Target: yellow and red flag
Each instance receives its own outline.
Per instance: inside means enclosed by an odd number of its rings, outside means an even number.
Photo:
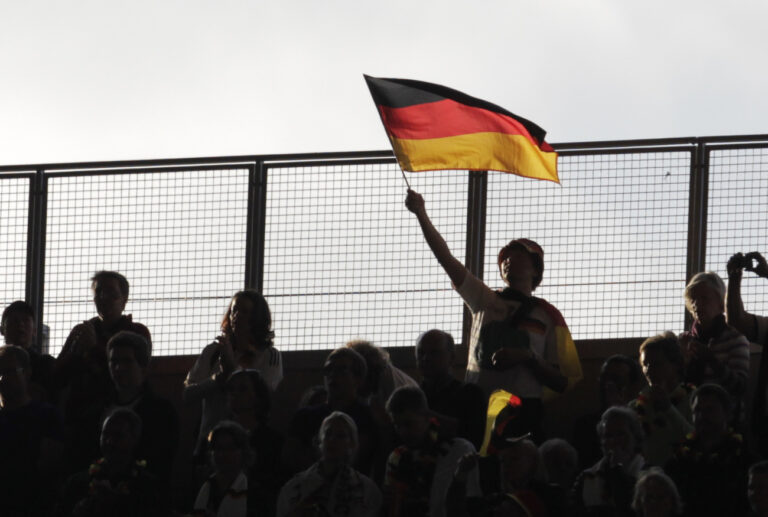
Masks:
[[[498,106],[443,86],[414,80],[375,78],[364,76],[401,168],[412,172],[449,169],[468,170],[490,170],[506,172],[526,177],[559,182],[557,171],[557,153],[544,139],[546,132],[537,125]]]

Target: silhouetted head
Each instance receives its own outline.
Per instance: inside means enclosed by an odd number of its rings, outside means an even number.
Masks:
[[[433,329],[423,333],[418,337],[415,348],[416,359],[418,367],[423,377],[427,379],[435,378],[447,375],[451,375],[451,370],[454,358],[454,341],[452,335],[439,329]]]
[[[393,422],[395,431],[406,446],[415,448],[423,443],[429,430],[430,416],[427,398],[420,388],[408,386],[399,388],[393,392],[386,404],[386,410]]]
[[[140,388],[147,377],[151,355],[151,346],[148,340],[139,334],[128,331],[121,331],[114,335],[107,343],[107,352],[109,372],[117,391],[134,391]]]
[[[534,291],[540,284],[543,278],[544,264],[544,251],[536,242],[523,238],[511,241],[499,251],[497,261],[502,279],[510,286],[521,284],[530,285],[530,292]]]
[[[122,315],[129,296],[129,283],[125,276],[115,271],[99,271],[92,276],[91,281],[91,286],[94,297],[94,301],[99,317],[106,322],[112,322],[118,319]]]
[[[257,348],[268,348],[273,346],[274,333],[272,329],[272,320],[269,306],[265,298],[258,291],[249,289],[235,293],[222,320],[221,327],[222,332],[232,338],[242,339],[250,342]]]
[[[323,460],[342,463],[347,465],[351,464],[357,452],[359,446],[357,426],[351,417],[340,411],[335,411],[323,420],[318,434],[321,454]]]
[[[229,376],[226,386],[228,407],[233,414],[238,416],[244,413],[252,414],[258,421],[266,422],[271,406],[271,395],[268,385],[257,369],[241,369],[234,372]]]
[[[33,346],[36,335],[36,330],[35,317],[33,309],[27,302],[18,300],[13,302],[3,311],[0,323],[0,332],[4,337],[5,343],[9,345],[16,345],[27,349]]]

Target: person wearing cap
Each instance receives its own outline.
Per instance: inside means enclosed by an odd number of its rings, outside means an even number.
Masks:
[[[582,377],[581,366],[565,320],[558,310],[543,299],[531,295],[542,281],[544,268],[543,249],[530,239],[514,239],[501,249],[498,256],[498,264],[501,277],[507,287],[498,291],[492,290],[468,270],[451,253],[444,239],[432,224],[427,214],[422,196],[410,189],[405,202],[407,209],[416,215],[427,243],[473,315],[466,380],[478,384],[489,395],[496,390],[505,390],[521,398],[522,406],[520,416],[515,422],[515,433],[521,435],[531,431],[537,444],[542,440],[543,398],[545,388],[561,393]]]
[[[725,316],[725,300],[726,288],[724,283],[716,272],[700,272],[692,277],[684,291],[686,307],[693,317],[694,321],[690,331],[681,334],[680,343],[686,357],[685,381],[697,385],[712,383],[722,386],[730,395],[735,408],[734,417],[739,418],[748,380],[750,355],[749,344],[745,336],[733,327],[727,324]]]

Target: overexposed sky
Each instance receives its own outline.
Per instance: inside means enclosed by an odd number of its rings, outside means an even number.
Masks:
[[[0,0],[0,164],[165,158],[246,154],[376,150],[389,146],[361,74],[417,79],[444,84],[500,105],[545,127],[550,142],[768,133],[768,76],[763,57],[768,45],[768,3],[761,1],[621,1],[528,0],[423,1],[313,0],[252,1],[145,0],[35,1]]]

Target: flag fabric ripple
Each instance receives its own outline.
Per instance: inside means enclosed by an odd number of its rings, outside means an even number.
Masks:
[[[546,132],[537,125],[498,106],[443,86],[414,80],[376,78],[364,75],[366,81],[401,168],[412,172],[449,169],[464,170],[490,170],[506,172],[526,177],[559,182],[557,170],[557,155],[552,147],[544,141]]]

